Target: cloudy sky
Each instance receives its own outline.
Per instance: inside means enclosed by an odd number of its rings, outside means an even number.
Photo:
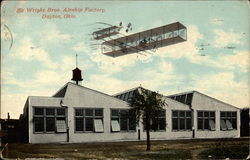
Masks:
[[[249,3],[245,1],[225,1],[147,1],[60,1],[46,1],[42,2],[36,1],[12,1],[2,3],[1,16],[1,115],[4,119],[9,111],[12,118],[18,118],[22,111],[27,96],[51,96],[65,84],[71,80],[72,71],[75,67],[75,54],[78,53],[78,66],[83,72],[83,80],[82,85],[108,94],[112,94],[141,85],[146,88],[162,93],[166,95],[185,91],[196,90],[238,107],[249,107],[249,67],[250,57],[249,32],[250,28],[249,17]],[[179,21],[187,27],[187,41],[185,42],[161,48],[151,54],[147,52],[140,54],[133,54],[115,58],[106,56],[101,53],[100,46],[101,41],[94,41],[91,33],[101,28],[109,27],[106,24],[117,25],[121,22],[126,25],[131,22],[133,30],[129,34],[172,23]],[[86,12],[62,12],[66,8],[73,8],[87,9]],[[27,12],[27,8],[45,9],[45,12]],[[47,12],[47,8],[60,9],[60,12]],[[71,14],[75,18],[63,18],[65,14]],[[54,15],[62,17],[49,19],[44,17]]]

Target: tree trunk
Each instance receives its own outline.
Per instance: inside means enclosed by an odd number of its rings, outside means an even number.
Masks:
[[[147,143],[147,147],[146,151],[150,151],[151,148],[150,143],[150,119],[148,115],[146,115],[146,129]]]

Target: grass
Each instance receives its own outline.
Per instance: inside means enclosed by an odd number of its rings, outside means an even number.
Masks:
[[[146,159],[144,160],[153,159],[194,159],[198,158],[201,159],[208,159],[208,155],[212,155],[212,158],[225,158],[227,157],[237,159],[246,158],[248,154],[249,139],[245,138],[246,139],[222,139],[200,140],[190,140],[152,141],[151,151],[145,151],[146,147],[146,141],[130,142],[99,143],[88,143],[74,144],[70,143],[66,144],[29,144],[17,143],[9,144],[9,158],[53,158],[76,159]]]
[[[200,153],[198,156],[199,159],[208,159],[210,157],[214,159],[224,159],[228,158],[233,159],[244,159],[248,156],[249,152],[249,146],[246,144],[242,145],[234,146],[225,146],[213,148],[206,149],[201,152]]]

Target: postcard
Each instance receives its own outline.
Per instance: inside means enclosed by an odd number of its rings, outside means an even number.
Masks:
[[[176,139],[179,133],[173,135],[172,130],[181,128],[181,120],[176,121],[176,126],[171,121],[183,113],[177,112],[174,118],[174,110],[190,110],[190,112],[183,112],[186,117],[184,130],[191,130],[180,137],[209,136],[196,130],[209,128],[219,133],[213,136],[218,138],[223,127],[235,129],[240,128],[240,109],[249,108],[250,98],[249,76],[250,60],[250,41],[249,2],[244,0],[218,1],[89,1],[31,1],[21,0],[19,1],[1,1],[1,119],[22,119],[26,112],[26,105],[33,107],[50,106],[66,106],[73,109],[60,110],[56,108],[49,112],[55,116],[52,125],[52,132],[64,132],[52,140],[58,140],[64,133],[63,141],[76,142],[76,138],[70,136],[78,130],[82,132],[95,130],[106,132],[105,127],[120,131],[123,126],[120,121],[113,119],[111,111],[101,110],[93,110],[89,112],[93,119],[85,122],[88,110],[72,110],[78,107],[93,107],[101,108],[108,104],[113,108],[125,107],[122,101],[127,100],[134,89],[142,88],[159,93],[169,98],[169,104],[172,109],[166,112],[164,126],[158,125],[157,129],[164,128],[171,136],[165,139]],[[34,114],[30,123],[35,123],[30,132],[35,137],[30,136],[29,142],[40,142],[34,133],[38,131],[45,132],[50,130],[47,120],[35,120],[40,112],[46,116],[47,109],[38,110],[34,108],[28,114]],[[133,136],[137,138],[145,138],[142,127],[139,134],[137,128]],[[228,137],[239,136],[240,131],[227,133]],[[195,94],[209,98],[205,100],[194,98]],[[207,113],[211,119],[198,121],[200,115],[201,120]],[[74,122],[78,117],[78,113],[85,121]],[[72,95],[80,95],[84,97],[74,99]],[[45,135],[41,141],[49,142]],[[95,120],[99,113],[102,120]],[[73,88],[80,85],[82,91]],[[112,142],[111,135],[105,139]],[[164,139],[160,132],[158,139]],[[89,141],[97,139],[90,136]],[[208,105],[217,105],[214,109]],[[112,117],[105,119],[105,114]],[[90,128],[81,125],[89,124]],[[225,106],[231,107],[229,112]],[[36,123],[43,126],[37,128]],[[62,118],[56,117],[62,113]],[[225,112],[226,119],[222,120]],[[110,96],[106,100],[104,95]],[[114,102],[113,98],[120,100]],[[72,121],[68,116],[72,115]]]

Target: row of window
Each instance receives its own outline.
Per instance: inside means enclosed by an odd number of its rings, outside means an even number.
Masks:
[[[51,108],[34,107],[34,132],[48,133],[52,132],[62,133],[66,133],[66,112],[65,108]],[[104,132],[103,115],[103,108],[97,108],[93,109],[89,108],[75,108],[74,118],[75,118],[74,124],[76,132]],[[114,132],[125,131],[127,132],[136,130],[136,116],[134,110],[122,109],[111,109],[111,131]],[[173,110],[172,113],[172,129],[177,131],[182,130],[192,130],[192,116],[191,111],[187,111]],[[197,120],[198,130],[216,130],[215,123],[215,111],[197,111]],[[221,130],[226,130],[237,129],[237,117],[236,112],[220,112],[220,126]],[[162,131],[166,130],[166,111],[162,110],[157,117],[150,122],[150,127],[152,131]],[[146,121],[145,116],[143,119],[143,125],[144,131],[146,128],[145,123]]]
[[[158,115],[158,116],[153,119],[152,120],[150,123],[150,127],[151,131],[162,131],[166,130],[166,112],[165,110],[161,110]],[[143,129],[146,130],[146,117],[143,117]]]
[[[53,132],[62,133],[66,132],[66,112],[64,108],[40,108],[36,107],[35,109],[34,107],[34,131],[37,132]]]
[[[175,130],[191,130],[191,123],[192,125],[191,118],[191,111],[173,111],[172,114],[172,129]],[[209,130],[213,131],[217,129],[216,128],[215,123],[216,125],[215,116],[215,111],[198,111],[197,114],[197,122],[198,130]],[[237,116],[236,112],[220,112],[220,129],[223,130],[228,130],[237,129]]]

